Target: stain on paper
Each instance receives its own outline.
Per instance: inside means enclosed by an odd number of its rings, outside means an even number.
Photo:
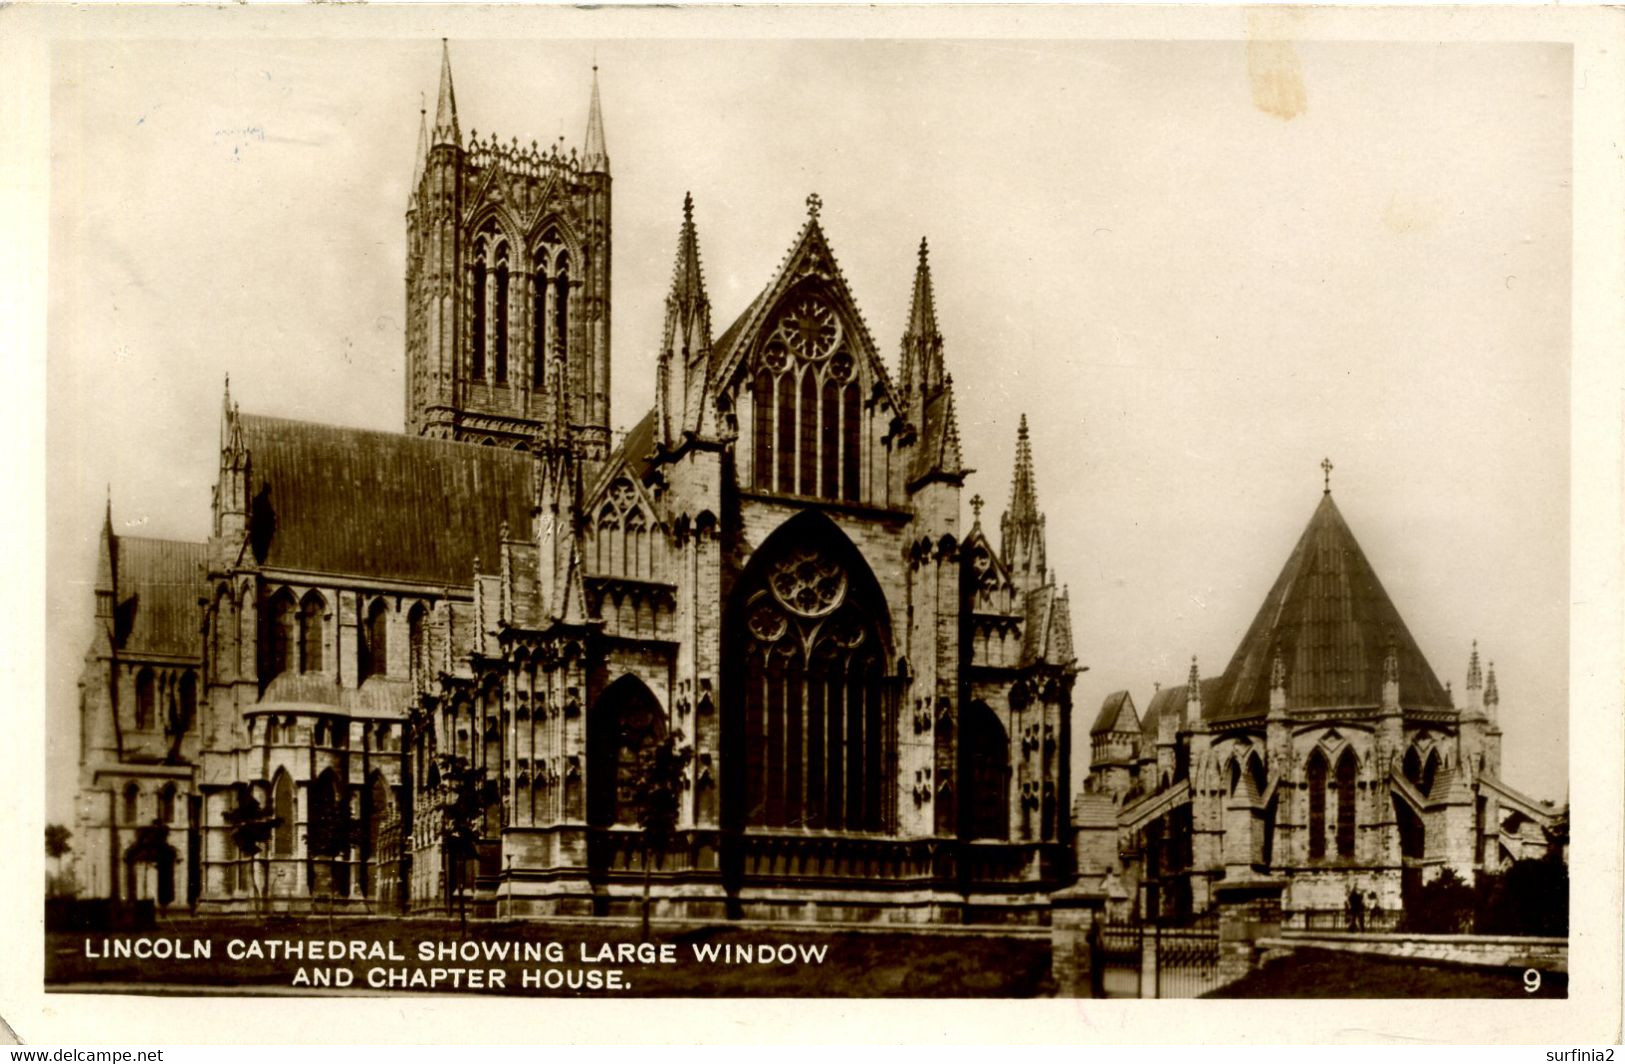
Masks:
[[[1247,65],[1253,103],[1260,111],[1289,122],[1307,110],[1307,94],[1303,78],[1302,66],[1296,47],[1290,40],[1254,40],[1247,43]]]

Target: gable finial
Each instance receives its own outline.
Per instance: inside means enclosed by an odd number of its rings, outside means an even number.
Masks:
[[[970,500],[970,504],[974,515],[974,523],[979,524],[981,512],[984,504],[984,500],[979,493],[973,495]]]
[[[1320,464],[1324,478],[1324,488],[1323,493],[1329,495],[1330,492],[1329,479],[1334,466],[1329,457],[1325,457]]]
[[[823,203],[821,197],[815,192],[809,194],[805,201],[810,219],[815,221],[818,219]]]

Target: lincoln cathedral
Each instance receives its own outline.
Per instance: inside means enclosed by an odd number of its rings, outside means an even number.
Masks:
[[[255,415],[225,390],[208,539],[185,543],[114,534],[109,503],[95,587],[96,632],[80,680],[81,765],[75,831],[79,883],[91,895],[216,911],[435,913],[464,905],[477,916],[631,912],[648,881],[659,912],[680,917],[924,922],[1044,921],[1051,893],[1086,878],[1135,911],[1202,911],[1216,879],[1286,876],[1290,908],[1334,907],[1353,885],[1399,907],[1403,885],[1449,866],[1467,874],[1557,846],[1562,812],[1501,782],[1497,682],[1474,648],[1463,706],[1435,677],[1327,492],[1226,670],[1158,687],[1142,713],[1127,691],[1109,697],[1093,722],[1090,764],[1071,765],[1076,657],[1067,592],[1051,566],[1024,418],[1008,502],[995,523],[966,491],[950,357],[938,322],[927,243],[899,254],[898,286],[913,285],[895,372],[866,325],[811,197],[784,259],[741,313],[714,328],[693,201],[681,204],[652,405],[626,434],[610,430],[612,170],[596,78],[580,148],[526,146],[462,132],[447,53],[432,118],[425,112],[406,220],[405,431],[379,432]],[[646,754],[666,743],[684,749],[675,831],[661,853],[646,854],[637,794]]]

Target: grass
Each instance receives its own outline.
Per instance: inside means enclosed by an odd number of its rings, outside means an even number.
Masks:
[[[1542,972],[1540,989],[1533,993],[1526,991],[1522,970],[1434,964],[1329,950],[1301,949],[1287,957],[1276,959],[1240,980],[1207,995],[1214,998],[1567,998],[1568,977],[1563,972]]]
[[[679,930],[656,926],[651,940],[676,945],[676,964],[631,964],[621,967],[633,995],[657,997],[1039,997],[1053,994],[1048,938],[926,934],[901,930],[882,933],[831,929],[788,929],[718,926]],[[294,960],[226,960],[229,939],[349,940],[396,942],[409,961],[306,962],[309,968],[352,968],[356,987],[364,986],[368,968],[435,968],[416,960],[418,943],[463,940],[456,920],[336,920],[331,924],[275,918],[260,920],[223,918],[184,922],[159,932],[123,937],[208,939],[214,947],[211,960],[105,959],[85,956],[86,939],[97,942],[105,936],[53,931],[47,935],[46,987],[56,989],[227,987],[236,992],[287,992],[301,963]],[[534,996],[618,996],[623,991],[522,988],[520,972],[536,967],[578,971],[622,966],[583,964],[580,949],[584,943],[595,955],[601,944],[639,941],[635,924],[515,922],[468,924],[467,940],[559,943],[565,951],[563,963],[449,963],[443,967],[502,968],[507,974],[502,994]],[[823,962],[732,964],[697,960],[693,947],[698,943],[826,945]]]

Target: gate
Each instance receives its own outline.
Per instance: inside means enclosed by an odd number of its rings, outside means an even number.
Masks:
[[[1218,986],[1218,959],[1219,955],[1217,910],[1210,911],[1182,925],[1160,925],[1155,928],[1156,990],[1154,996],[1161,998],[1196,998]]]
[[[1103,923],[1099,958],[1103,963],[1102,987],[1107,998],[1194,998],[1218,987],[1218,940],[1217,913],[1216,909],[1186,922],[1169,920],[1147,923],[1134,919],[1110,920]]]

